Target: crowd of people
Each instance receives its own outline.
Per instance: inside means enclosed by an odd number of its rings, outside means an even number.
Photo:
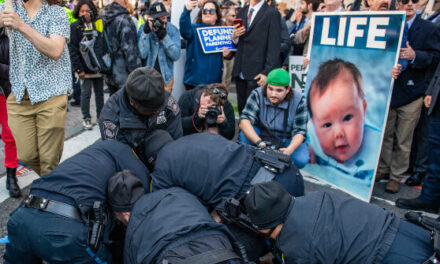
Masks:
[[[313,125],[325,153],[338,161],[344,161],[358,151],[363,133],[366,105],[358,68],[343,59],[335,59],[322,64],[307,95],[292,88],[288,65],[289,55],[303,55],[305,68],[309,63],[308,50],[314,12],[369,11],[403,10],[406,14],[398,64],[388,74],[395,79],[377,171],[376,180],[388,179],[385,191],[397,194],[407,172],[413,173],[404,183],[411,186],[423,184],[421,195],[413,199],[397,199],[396,207],[438,213],[440,206],[440,164],[437,157],[440,150],[439,131],[440,109],[436,107],[440,84],[440,3],[420,0],[357,0],[349,5],[340,0],[300,0],[294,9],[282,10],[276,0],[186,0],[177,26],[170,21],[172,0],[139,0],[134,7],[130,0],[113,0],[103,7],[103,1],[79,0],[73,4],[52,0],[6,1],[0,4],[0,111],[1,137],[5,144],[6,186],[12,198],[22,197],[16,175],[19,160],[41,177],[33,182],[21,205],[12,213],[7,225],[9,240],[4,258],[6,263],[133,263],[251,263],[269,257],[269,263],[421,263],[433,256],[436,245],[431,243],[430,231],[398,218],[391,212],[346,196],[321,192],[304,194],[303,178],[299,170],[317,159],[307,144],[309,118]],[[91,130],[95,121],[99,125],[101,140],[60,164],[69,94],[74,95],[70,107],[80,106],[84,129]],[[197,29],[217,26],[233,26],[232,43],[236,49],[205,54]],[[329,105],[324,98],[335,95],[336,88],[345,91],[338,104],[353,103],[354,115],[331,118],[354,123],[344,130],[330,124],[321,117]],[[184,49],[186,57],[182,84],[176,84],[174,63],[182,57]],[[351,148],[347,154],[335,151],[332,144],[337,140],[347,141]],[[229,97],[234,85],[237,97],[237,117]],[[96,120],[92,120],[90,105],[92,90],[95,94]],[[175,85],[186,90],[178,99],[172,96]],[[104,104],[105,89],[111,94]]]

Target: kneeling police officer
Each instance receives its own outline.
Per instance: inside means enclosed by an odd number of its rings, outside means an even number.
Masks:
[[[109,204],[117,219],[127,225],[124,247],[124,264],[186,263],[190,264],[199,263],[238,263],[243,263],[240,256],[235,253],[232,245],[233,237],[225,226],[214,221],[206,209],[195,196],[180,188],[165,189],[144,195],[144,189],[141,181],[135,176],[129,172],[123,171],[110,178],[108,185]]]
[[[348,196],[335,193],[319,192],[311,192],[302,197],[292,197],[282,186],[275,182],[268,182],[253,186],[248,194],[244,199],[244,207],[253,225],[257,227],[258,231],[275,241],[276,247],[283,252],[285,263],[375,263],[400,264],[423,263],[433,255],[434,251],[429,232],[417,225],[398,218],[391,212]]]
[[[181,187],[200,198],[207,206],[221,208],[224,200],[231,197],[240,198],[255,183],[273,180],[280,182],[293,195],[301,197],[304,193],[304,185],[302,176],[294,164],[291,164],[290,158],[286,154],[288,167],[282,167],[286,163],[280,162],[280,168],[277,161],[272,164],[281,170],[274,173],[269,173],[264,162],[259,159],[261,153],[263,158],[265,154],[248,145],[240,145],[217,134],[211,133],[201,133],[189,135],[173,141],[166,131],[157,130],[146,139],[146,151],[149,168],[155,163],[152,175],[152,191],[174,187]]]
[[[160,129],[167,130],[175,140],[183,135],[179,105],[165,88],[165,83],[160,73],[151,67],[141,67],[133,71],[128,77],[126,86],[111,96],[104,106],[99,118],[99,124],[102,140],[117,140],[129,145],[133,148],[142,161],[144,159],[144,138],[156,129]]]
[[[95,263],[99,260],[108,263],[112,263],[112,256],[104,243],[100,243],[101,238],[107,242],[112,222],[111,218],[106,216],[107,187],[108,179],[116,173],[125,169],[130,169],[137,177],[143,186],[147,187],[149,180],[148,170],[136,156],[128,145],[115,141],[101,141],[89,147],[62,163],[50,173],[34,181],[31,186],[30,193],[23,202],[12,214],[8,222],[7,227],[10,243],[6,245],[5,263],[24,264],[42,263],[42,259],[49,263]]]

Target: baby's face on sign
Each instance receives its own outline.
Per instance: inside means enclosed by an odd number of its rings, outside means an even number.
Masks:
[[[321,146],[325,154],[333,158],[341,163],[346,161],[356,154],[362,144],[364,123],[365,121],[366,102],[360,95],[352,74],[346,70],[342,70],[335,79],[332,80],[321,95],[317,87],[312,87],[310,102],[313,115],[311,119]]]

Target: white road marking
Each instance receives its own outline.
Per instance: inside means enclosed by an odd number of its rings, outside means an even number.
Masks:
[[[69,139],[64,142],[64,148],[62,157],[61,162],[71,157],[83,149],[97,141],[100,137],[99,127],[96,124],[91,131],[85,131],[78,135]],[[33,171],[25,175],[18,177],[18,183],[20,188],[24,188],[30,185],[34,180],[38,178],[38,175]],[[6,177],[0,177],[0,203],[9,198],[9,193],[6,189]]]

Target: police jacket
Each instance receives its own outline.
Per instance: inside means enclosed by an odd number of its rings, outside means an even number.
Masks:
[[[231,197],[236,197],[244,192],[250,187],[249,183],[253,174],[250,172],[254,162],[253,158],[255,150],[251,146],[245,145],[240,145],[219,135],[211,133],[199,133],[183,137],[175,141],[169,143],[162,148],[158,155],[153,173],[151,174],[153,191],[175,187],[182,187],[198,197],[209,206],[214,206],[221,207],[223,199]]]
[[[148,264],[158,263],[168,251],[190,241],[203,237],[215,235],[221,237],[223,241],[226,241],[223,248],[232,248],[228,240],[232,237],[225,225],[216,223],[212,218],[207,210],[200,202],[197,198],[185,190],[180,188],[170,188],[147,194],[139,199],[132,210],[125,237],[124,252],[124,264],[136,264],[143,263]],[[181,253],[187,257],[199,254],[200,248],[187,248],[187,251]]]
[[[146,188],[149,182],[149,172],[142,162],[138,159],[129,146],[120,142],[114,141],[101,141],[90,146],[74,156],[63,162],[50,173],[34,181],[31,187],[30,194],[33,194],[50,199],[62,202],[69,203],[74,202],[70,205],[76,206],[83,215],[90,211],[93,205],[94,201],[100,201],[105,203],[107,192],[107,182],[109,178],[118,172],[127,169],[133,171],[139,179],[143,182]]]
[[[173,97],[166,91],[165,102],[158,110],[158,113],[148,117],[140,114],[129,104],[129,100],[124,88],[123,88],[110,97],[103,108],[99,118],[99,124],[102,140],[114,139],[130,145],[143,161],[144,159],[144,141],[147,135],[156,129],[160,129],[167,130],[174,140],[182,136],[182,129],[180,111],[177,103]]]
[[[199,118],[198,114],[198,110],[201,96],[206,86],[200,86],[194,89],[184,92],[180,98],[178,103],[181,111],[183,132],[185,136],[186,135],[196,133],[203,130],[205,126],[205,120]],[[233,139],[235,132],[235,117],[233,108],[230,102],[226,100],[226,104],[223,106],[226,119],[224,122],[218,125],[219,134],[228,139]]]
[[[341,194],[321,192],[311,192],[302,197],[298,197],[292,202],[291,207],[282,229],[276,241],[276,246],[283,252],[286,263],[380,263],[390,248],[398,229],[399,219],[391,212],[381,208]]]

